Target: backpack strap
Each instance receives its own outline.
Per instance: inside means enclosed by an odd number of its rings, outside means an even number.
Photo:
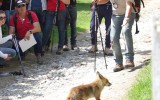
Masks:
[[[139,0],[142,2],[143,8],[145,7],[144,2],[143,0]]]
[[[33,20],[32,15],[30,11],[28,11],[28,18],[31,23],[32,24],[33,24]]]

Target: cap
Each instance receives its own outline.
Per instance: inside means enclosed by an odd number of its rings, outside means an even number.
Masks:
[[[26,4],[25,0],[17,0],[16,2],[16,6],[23,5],[21,4]]]

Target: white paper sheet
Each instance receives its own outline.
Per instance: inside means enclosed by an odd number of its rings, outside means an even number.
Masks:
[[[32,33],[29,40],[25,40],[23,39],[19,41],[19,44],[22,51],[24,52],[33,46],[37,43],[33,35]]]

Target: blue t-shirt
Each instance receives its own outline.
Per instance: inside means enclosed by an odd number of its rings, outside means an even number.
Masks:
[[[35,9],[33,8],[37,9],[35,8],[42,9],[42,4],[41,0],[32,0],[31,3],[31,8]]]

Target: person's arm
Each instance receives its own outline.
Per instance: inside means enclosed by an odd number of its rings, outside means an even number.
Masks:
[[[129,18],[132,12],[132,2],[128,1],[126,3],[126,9],[125,18]]]
[[[70,0],[60,0],[65,4],[70,4]]]
[[[27,31],[24,39],[30,40],[28,39],[30,39],[30,35],[36,33],[37,32],[41,32],[41,30],[39,22],[34,22],[33,24],[34,28],[32,29]]]
[[[126,25],[128,23],[130,16],[132,12],[132,2],[130,1],[126,1],[126,10],[125,15],[122,26]]]
[[[2,44],[6,42],[11,39],[12,39],[12,35],[9,35],[5,37],[2,37],[2,33],[1,26],[0,27],[0,44]]]

